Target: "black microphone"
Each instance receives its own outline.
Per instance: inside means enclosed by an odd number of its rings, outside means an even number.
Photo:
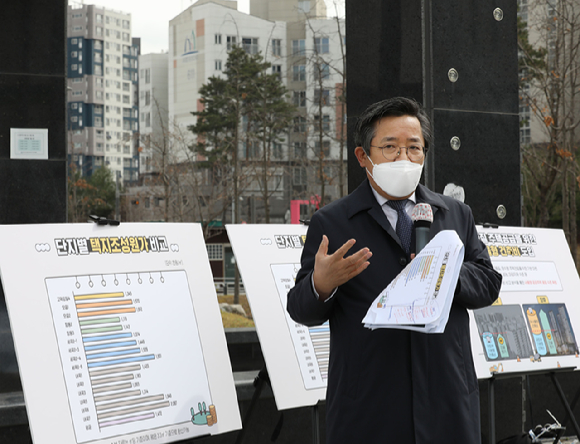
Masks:
[[[413,210],[411,218],[413,220],[415,229],[416,246],[415,253],[418,254],[430,240],[430,229],[433,218],[432,208],[429,204],[423,203],[417,203]]]

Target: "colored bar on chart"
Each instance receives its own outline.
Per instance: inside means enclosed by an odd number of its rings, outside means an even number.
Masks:
[[[77,309],[94,308],[101,307],[114,306],[131,305],[133,304],[132,300],[123,300],[119,301],[96,302],[84,303],[76,303],[76,305]]]
[[[115,365],[123,363],[132,362],[137,362],[142,361],[151,360],[155,359],[154,355],[148,355],[144,356],[141,356],[129,358],[115,360],[95,362],[91,363],[88,363],[88,367],[91,368],[111,365]]]
[[[82,326],[99,324],[112,323],[119,323],[121,318],[117,317],[113,317],[111,318],[105,318],[89,320],[83,320],[78,323]]]
[[[84,317],[96,316],[112,314],[129,313],[135,313],[136,309],[134,307],[130,308],[117,309],[107,310],[94,311],[86,312],[79,312],[78,315],[79,318]]]
[[[84,295],[74,296],[75,301],[78,300],[87,300],[96,299],[111,298],[115,298],[124,297],[124,293],[122,292],[115,292],[113,293],[103,293]]]
[[[129,338],[132,337],[132,333],[121,333],[123,334],[108,335],[102,336],[86,337],[83,338],[83,342],[94,342],[106,340],[125,338]]]

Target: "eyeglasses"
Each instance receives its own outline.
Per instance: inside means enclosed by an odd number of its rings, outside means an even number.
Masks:
[[[424,147],[417,145],[411,145],[406,147],[390,144],[382,146],[377,146],[369,145],[373,147],[380,149],[383,156],[386,160],[391,161],[395,160],[400,154],[403,149],[406,150],[406,154],[410,161],[421,161],[424,157]]]

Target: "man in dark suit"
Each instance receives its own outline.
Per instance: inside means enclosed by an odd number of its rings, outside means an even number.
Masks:
[[[394,98],[371,105],[360,118],[355,133],[357,160],[367,173],[367,179],[351,194],[324,207],[314,214],[310,223],[295,287],[288,294],[288,310],[293,320],[309,326],[318,325],[329,320],[331,336],[327,396],[327,417],[326,430],[328,443],[394,443],[399,444],[480,443],[480,427],[478,386],[472,358],[467,310],[489,306],[497,299],[502,278],[493,268],[485,247],[478,237],[470,208],[459,201],[437,194],[418,184],[425,156],[433,140],[429,119],[419,104],[410,99]],[[374,299],[403,269],[414,256],[411,231],[405,221],[417,202],[431,204],[434,218],[431,228],[431,236],[442,230],[455,230],[464,244],[465,254],[447,325],[443,334],[429,334],[393,329],[368,330],[361,322]]]

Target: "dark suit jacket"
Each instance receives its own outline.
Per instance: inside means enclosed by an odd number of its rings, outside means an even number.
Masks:
[[[361,322],[371,304],[378,295],[404,267],[408,261],[395,232],[373,194],[369,183],[367,179],[348,196],[325,206],[314,214],[310,223],[301,260],[302,266],[293,289],[288,294],[288,311],[295,321],[310,326],[330,320],[330,362],[326,400],[327,406],[327,443],[378,443],[415,444],[453,442],[467,444],[480,443],[480,423],[478,386],[472,358],[467,310],[488,306],[496,300],[501,284],[501,275],[493,269],[485,247],[478,237],[470,208],[459,201],[434,193],[421,185],[416,189],[417,202],[430,203],[434,214],[431,235],[446,229],[456,230],[465,247],[465,255],[447,326],[443,334],[429,334],[391,329],[369,330]],[[317,299],[311,284],[315,256],[324,233],[329,239],[329,255],[351,238],[357,242],[348,254],[352,254],[365,246],[373,252],[368,269],[341,286],[330,300],[322,302]]]

